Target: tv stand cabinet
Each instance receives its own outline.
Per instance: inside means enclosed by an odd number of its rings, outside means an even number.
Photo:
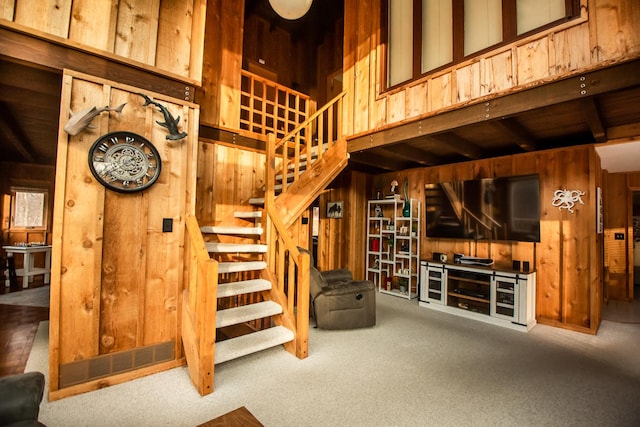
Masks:
[[[526,332],[536,325],[535,314],[535,272],[522,272],[504,269],[427,261],[422,260],[420,264],[420,285],[419,306],[424,307]]]

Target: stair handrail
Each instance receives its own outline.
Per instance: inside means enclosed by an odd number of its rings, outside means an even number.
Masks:
[[[308,354],[309,306],[310,297],[309,286],[310,258],[309,254],[301,252],[275,210],[273,205],[265,205],[266,224],[266,237],[269,249],[267,260],[269,276],[265,278],[272,281],[271,297],[281,304],[283,309],[282,320],[283,325],[294,331],[295,337],[293,342],[285,344],[285,349],[301,359],[306,358]]]
[[[182,295],[182,339],[191,380],[201,396],[213,392],[214,363],[216,328],[218,276],[218,262],[209,256],[197,219],[190,214],[185,217],[188,242],[185,253],[188,264],[186,283]]]
[[[277,142],[274,133],[267,134],[264,207],[266,226],[266,240],[268,248],[267,261],[269,277],[274,286],[271,291],[271,297],[279,302],[283,308],[282,323],[296,332],[294,342],[285,345],[286,349],[300,358],[306,358],[308,353],[309,303],[309,286],[310,256],[299,251],[297,244],[291,237],[289,229],[281,219],[282,215],[275,206],[275,183],[277,174],[282,172],[283,180],[281,194],[286,192],[289,186],[286,177],[290,169],[289,150],[293,151],[293,186],[300,178],[300,161],[302,156],[306,156],[309,168],[311,161],[311,153],[316,155],[315,161],[321,160],[324,153],[330,150],[342,137],[340,120],[342,113],[342,102],[347,91],[343,91]],[[290,211],[298,211],[300,206],[288,206]],[[314,130],[317,144],[314,145]]]
[[[279,172],[283,176],[281,192],[286,192],[288,187],[294,183],[300,178],[301,158],[306,157],[308,164],[312,163],[312,154],[316,156],[315,161],[320,160],[325,152],[329,150],[332,144],[342,137],[342,130],[340,124],[343,100],[347,92],[343,91],[318,110],[306,120],[298,125],[274,145],[267,135],[267,146],[273,146],[273,150],[267,149],[267,175],[276,176]],[[286,177],[290,171],[293,176],[293,182],[288,183]],[[276,166],[276,152],[281,160],[281,165]],[[289,151],[293,151],[292,161],[290,160]]]

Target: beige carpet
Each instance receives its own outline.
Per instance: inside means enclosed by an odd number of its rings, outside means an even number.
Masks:
[[[50,303],[50,285],[46,285],[37,288],[20,290],[0,295],[0,304],[11,305],[16,305],[38,307],[49,307]]]
[[[42,403],[40,421],[49,426],[196,426],[244,405],[265,426],[636,426],[640,425],[640,350],[640,325],[604,321],[597,336],[537,325],[528,334],[421,308],[416,302],[377,294],[377,326],[361,330],[341,331],[309,330],[309,358],[300,360],[277,348],[218,365],[215,371],[215,389],[212,395],[200,397],[190,382],[187,368],[179,368],[59,401]],[[47,322],[42,322],[26,369],[48,372]]]

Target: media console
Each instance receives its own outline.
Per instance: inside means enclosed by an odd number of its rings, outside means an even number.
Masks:
[[[536,325],[535,314],[535,272],[522,272],[492,267],[473,266],[422,260],[420,264],[420,283],[419,306],[424,307],[526,332]]]

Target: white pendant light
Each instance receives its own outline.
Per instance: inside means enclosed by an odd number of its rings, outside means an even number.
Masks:
[[[313,0],[269,0],[270,5],[278,15],[286,19],[291,20],[295,20],[300,18],[306,14],[310,8]]]

